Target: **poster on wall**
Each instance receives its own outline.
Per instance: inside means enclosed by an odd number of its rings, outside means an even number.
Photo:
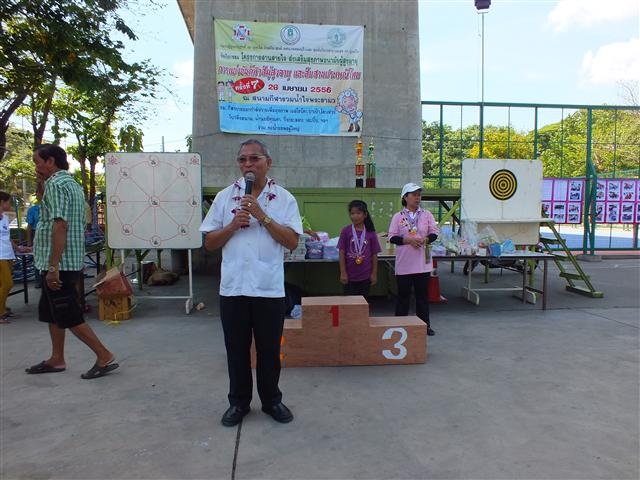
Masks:
[[[630,201],[633,202],[636,200],[636,187],[638,182],[630,179],[622,180],[622,200],[628,202]]]
[[[554,179],[552,178],[545,178],[543,179],[542,190],[542,198],[543,202],[546,201],[550,201],[551,198],[553,198],[553,189]]]
[[[605,222],[610,223],[625,223],[627,224],[638,223],[636,212],[638,204],[640,200],[637,193],[640,186],[640,180],[636,179],[608,179],[604,180],[599,180],[598,183],[604,183],[606,192],[605,196],[607,205],[605,213]]]
[[[554,222],[559,223],[566,223],[566,203],[560,202],[553,202],[553,218]]]
[[[567,223],[574,224],[581,223],[582,219],[581,220],[582,203],[569,202],[567,210]]]
[[[581,217],[583,207],[584,183],[583,179],[544,178],[543,183],[542,211],[543,216],[551,218],[557,223],[568,223],[577,224],[583,222]]]
[[[621,206],[620,221],[622,223],[634,223],[634,210],[635,204],[632,202],[622,202]]]
[[[619,201],[621,197],[620,194],[620,181],[616,180],[607,180],[607,201]]]
[[[604,223],[605,221],[605,202],[596,202],[596,222],[599,223]]]
[[[596,183],[596,200],[599,201],[604,201],[606,198],[606,185],[605,181],[599,180]]]
[[[559,201],[563,202],[567,200],[568,183],[568,179],[555,179],[553,183],[553,195],[552,200],[557,202]]]
[[[582,180],[571,179],[569,182],[569,201],[576,202],[582,202],[583,198],[584,181]]]
[[[214,19],[216,96],[218,100],[220,128],[223,132],[287,135],[359,136],[365,115],[363,92],[363,50],[364,26],[357,26],[262,22]]]
[[[617,202],[606,202],[606,216],[605,223],[619,223],[619,210],[620,204]]]
[[[639,223],[640,218],[638,212],[640,201],[640,179],[597,179],[596,184],[596,223]],[[543,216],[551,218],[557,223],[580,224],[583,220],[585,179],[543,178],[542,199]]]

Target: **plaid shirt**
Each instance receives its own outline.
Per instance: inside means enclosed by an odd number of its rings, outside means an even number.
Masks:
[[[79,271],[83,268],[85,251],[84,233],[85,225],[85,204],[84,195],[81,187],[66,170],[60,170],[46,180],[45,189],[40,211],[40,217],[34,243],[35,267],[41,271],[49,269],[52,243],[52,232],[55,219],[61,219],[67,222],[68,229],[65,246],[60,263],[60,270],[67,271]]]

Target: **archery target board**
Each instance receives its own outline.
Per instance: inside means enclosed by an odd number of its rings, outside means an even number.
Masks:
[[[199,230],[202,217],[201,157],[196,153],[118,153],[106,153],[105,160],[107,231],[108,246],[115,249],[180,249],[199,248],[202,244],[202,236]]]
[[[461,199],[461,220],[478,222],[479,226],[487,224],[491,225],[501,237],[508,238],[523,244],[537,243],[539,234],[538,222],[542,221],[541,216],[542,188],[542,162],[538,160],[506,159],[465,159],[462,164]]]

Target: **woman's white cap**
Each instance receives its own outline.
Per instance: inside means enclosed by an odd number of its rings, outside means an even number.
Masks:
[[[418,190],[422,190],[422,187],[414,183],[408,183],[403,186],[401,194],[401,198],[402,198],[408,193],[414,192]]]

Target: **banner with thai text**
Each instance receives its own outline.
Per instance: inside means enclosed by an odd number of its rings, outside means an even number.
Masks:
[[[249,133],[279,135],[303,135],[358,136],[363,124],[363,47],[364,27],[358,26],[275,23],[214,19],[216,85],[221,131],[233,133]]]

